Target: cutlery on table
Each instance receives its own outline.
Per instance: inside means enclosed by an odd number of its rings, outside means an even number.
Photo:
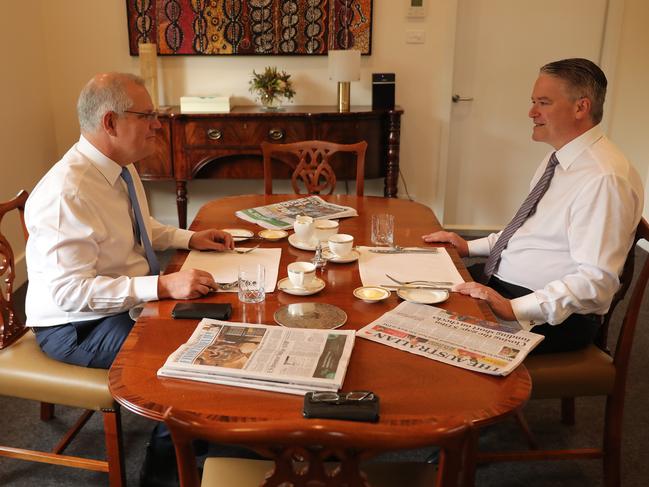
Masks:
[[[240,254],[245,254],[249,253],[258,248],[259,248],[260,245],[256,245],[256,246],[248,248],[234,248],[232,251],[232,252]]]
[[[431,285],[448,286],[452,286],[454,282],[444,281],[437,281],[423,280],[401,281],[396,279],[387,274],[384,275],[391,280],[400,285],[417,285],[415,284],[424,285]]]
[[[383,249],[370,249],[370,253],[389,254],[416,253],[432,253],[430,254],[438,253],[438,248],[434,247],[428,248],[406,248],[399,246],[394,246],[389,248]]]
[[[393,291],[405,289],[424,289],[431,290],[452,291],[452,287],[450,286],[421,285],[404,285],[384,284],[380,284],[379,286],[387,289]]]

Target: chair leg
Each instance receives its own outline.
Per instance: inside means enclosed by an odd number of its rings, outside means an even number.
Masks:
[[[531,450],[536,450],[539,448],[535,438],[532,433],[528,423],[522,411],[518,410],[515,415],[515,418],[524,435],[526,438],[528,445]]]
[[[603,445],[603,463],[604,485],[607,487],[619,487],[621,484],[621,449],[622,427],[622,420],[624,404],[624,395],[622,394],[620,398],[614,399],[613,395],[607,398],[605,417]]]
[[[43,421],[47,421],[51,420],[54,416],[55,409],[54,404],[44,402],[40,402],[40,419]]]
[[[121,487],[126,485],[126,481],[123,450],[123,442],[121,424],[121,415],[120,410],[117,406],[115,410],[106,410],[102,411],[103,414],[106,451],[108,466],[109,483],[110,487]]]
[[[575,397],[565,397],[561,399],[561,420],[562,424],[569,425],[575,425]]]
[[[475,477],[477,462],[479,434],[479,427],[471,427],[464,448],[464,464],[462,474],[462,487],[474,487],[475,483]]]

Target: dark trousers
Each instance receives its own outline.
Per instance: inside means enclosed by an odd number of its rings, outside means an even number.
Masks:
[[[45,354],[54,359],[62,362],[86,367],[108,369],[114,360],[134,324],[128,313],[124,312],[119,314],[99,319],[70,323],[56,326],[40,327],[33,328],[39,345]]]
[[[572,314],[561,323],[557,325],[552,325],[545,323],[534,326],[530,331],[545,336],[544,340],[530,353],[535,354],[565,352],[578,350],[586,347],[594,341],[601,324],[601,316],[593,314]],[[508,300],[531,294],[533,290],[505,282],[493,276],[485,283]],[[477,264],[468,268],[473,278],[480,283],[485,281],[483,274],[484,264]]]

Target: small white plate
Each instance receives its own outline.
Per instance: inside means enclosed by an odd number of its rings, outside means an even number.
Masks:
[[[442,302],[447,300],[449,296],[449,292],[447,290],[443,290],[419,288],[402,288],[397,290],[398,296],[407,301],[422,304],[433,304]]]
[[[250,230],[237,228],[225,228],[221,230],[231,234],[235,242],[245,241],[254,236],[254,232]]]
[[[325,250],[323,250],[323,256],[327,261],[335,263],[349,263],[354,262],[358,260],[360,256],[359,252],[353,249],[348,255],[339,257],[334,254],[328,249]]]
[[[325,287],[326,283],[321,278],[315,277],[311,284],[308,287],[304,288],[295,287],[288,278],[281,279],[277,285],[280,290],[292,295],[305,296],[314,294],[319,292]]]
[[[353,295],[358,298],[368,303],[373,303],[382,301],[386,299],[390,296],[391,292],[387,289],[379,286],[364,286],[356,288],[353,292]]]
[[[283,230],[273,230],[267,229],[261,231],[258,233],[259,237],[269,241],[276,241],[284,238],[289,234]]]
[[[298,239],[295,234],[291,234],[288,238],[289,244],[296,248],[303,250],[310,251],[315,251],[318,241],[318,240],[314,238],[309,242],[304,242]],[[325,245],[323,242],[323,249]]]

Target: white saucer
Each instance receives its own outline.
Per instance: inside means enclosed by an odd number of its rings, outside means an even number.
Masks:
[[[443,290],[419,288],[402,288],[397,290],[397,295],[407,301],[420,304],[433,304],[442,302],[447,300],[449,296],[449,292],[447,290]]]
[[[308,242],[304,242],[298,239],[295,234],[291,234],[288,238],[289,244],[296,248],[303,250],[310,251],[315,251],[318,242],[315,238]],[[325,246],[323,242],[323,247]]]
[[[294,286],[288,278],[281,279],[277,285],[279,289],[289,294],[301,296],[305,296],[310,295],[317,293],[323,289],[326,284],[321,278],[315,277],[312,283],[308,287],[304,288],[299,288]]]
[[[225,228],[221,230],[231,234],[233,238],[234,242],[239,242],[247,240],[254,236],[254,232],[250,230],[238,228]]]
[[[357,261],[360,257],[360,253],[354,249],[350,253],[345,256],[337,256],[332,252],[328,249],[323,250],[323,256],[327,261],[335,263],[349,263]]]

